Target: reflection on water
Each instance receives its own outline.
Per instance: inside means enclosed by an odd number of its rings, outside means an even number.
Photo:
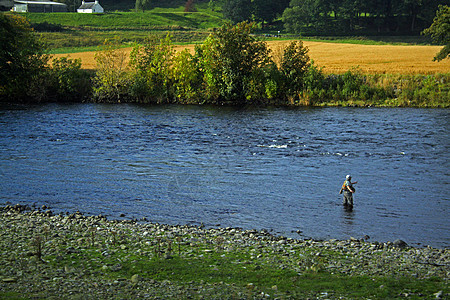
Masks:
[[[355,211],[353,210],[343,208],[342,210],[341,221],[342,225],[343,223],[343,233],[349,236],[352,236],[352,234],[354,231],[354,217]]]
[[[83,104],[79,105],[47,105],[26,107],[22,110],[0,109],[0,182],[1,202],[46,204],[57,211],[76,210],[91,214],[101,213],[117,219],[123,213],[129,218],[145,218],[157,222],[176,224],[205,224],[271,230],[275,233],[296,237],[311,237],[319,239],[371,236],[373,240],[385,241],[400,238],[411,244],[427,244],[446,247],[450,244],[448,219],[450,166],[449,109],[369,109],[347,108],[265,109],[239,109],[216,107],[111,105]],[[338,192],[346,174],[351,174],[358,183],[353,212],[344,212]]]

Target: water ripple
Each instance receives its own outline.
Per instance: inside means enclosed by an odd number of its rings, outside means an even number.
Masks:
[[[78,210],[93,214],[101,213],[117,219],[123,212],[127,218],[145,218],[157,222],[180,224],[205,224],[270,230],[284,235],[296,237],[299,229],[303,237],[326,238],[360,237],[366,234],[377,240],[390,240],[401,238],[412,244],[418,243],[449,247],[450,243],[448,218],[450,173],[450,111],[443,109],[355,109],[351,108],[283,109],[242,109],[210,107],[112,105],[85,104],[81,105],[56,105],[24,106],[22,110],[2,108],[0,112],[0,189],[2,201],[45,204],[57,211]],[[339,189],[345,175],[350,173],[358,181],[354,211],[350,213],[342,209]]]

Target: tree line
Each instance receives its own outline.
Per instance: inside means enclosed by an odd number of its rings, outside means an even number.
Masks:
[[[291,33],[302,34],[353,34],[359,31],[366,34],[397,33],[418,33],[431,24],[439,5],[449,5],[450,1],[446,0],[430,0],[426,1],[420,0],[287,0],[272,1],[258,0],[225,0],[223,8],[224,16],[234,22],[239,22],[252,19],[256,21],[271,22],[277,17],[281,17],[283,23],[286,30]]]
[[[195,11],[195,4],[208,2],[208,6],[212,9],[222,9],[225,18],[236,24],[245,21],[252,21],[259,22],[263,28],[276,22],[281,22],[287,32],[296,34],[309,35],[375,34],[418,34],[424,29],[430,26],[432,22],[439,5],[450,5],[450,0],[317,0],[279,0],[275,1],[263,0],[137,0],[121,1],[103,0],[102,4],[115,6],[121,3],[128,7],[134,6],[136,10],[141,11],[149,10],[161,6],[175,6],[184,5],[186,13]],[[56,0],[68,5],[69,11],[73,11],[81,5],[81,0]]]
[[[449,106],[448,74],[431,76],[402,77],[370,76],[364,75],[356,70],[350,70],[344,74],[326,74],[310,60],[307,47],[300,41],[291,41],[287,46],[271,52],[267,43],[250,34],[255,24],[246,22],[235,24],[227,23],[213,33],[192,53],[187,50],[176,53],[169,34],[161,40],[151,35],[145,43],[133,47],[129,62],[123,50],[118,47],[121,41],[110,41],[96,54],[97,68],[94,73],[81,69],[81,61],[63,58],[53,60],[46,54],[44,44],[33,32],[27,20],[17,14],[0,14],[0,101],[19,103],[59,102],[64,101],[75,102],[86,101],[116,103],[166,103],[232,105],[321,105],[331,103],[335,105],[395,105],[418,106],[422,105]],[[442,15],[448,14],[448,7],[442,7]],[[433,32],[440,26],[430,27]]]

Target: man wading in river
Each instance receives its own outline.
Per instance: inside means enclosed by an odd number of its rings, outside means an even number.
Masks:
[[[344,207],[350,210],[354,209],[353,208],[353,194],[355,191],[355,187],[354,189],[353,184],[357,184],[357,182],[351,182],[351,176],[347,175],[345,180],[341,188],[340,193],[341,195],[343,192],[343,203]]]

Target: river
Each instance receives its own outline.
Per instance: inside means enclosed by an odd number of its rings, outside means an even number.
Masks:
[[[370,241],[390,241],[401,239],[414,246],[450,247],[450,225],[448,212],[450,201],[450,109],[380,108],[240,108],[201,106],[160,106],[81,104],[65,105],[49,104],[0,109],[0,204],[11,203],[46,205],[56,212],[80,211],[86,214],[102,214],[115,219],[147,218],[151,222],[262,229],[289,237],[322,239],[370,236]],[[355,206],[351,213],[343,209],[338,191],[348,173],[356,183]]]

